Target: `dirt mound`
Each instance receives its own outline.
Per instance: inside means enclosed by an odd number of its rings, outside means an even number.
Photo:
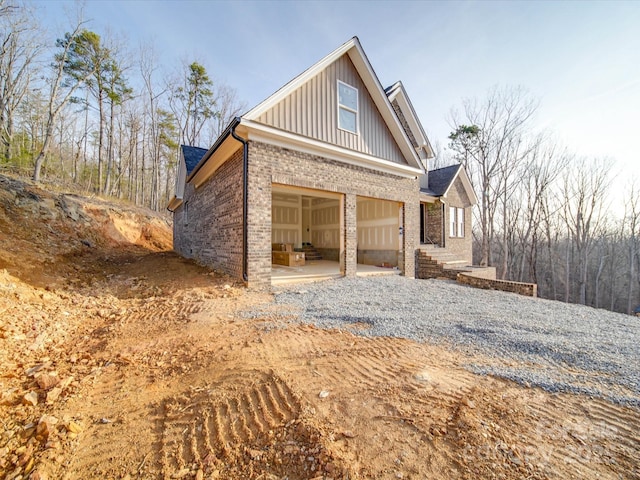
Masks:
[[[51,285],[68,278],[70,274],[67,258],[93,256],[112,249],[129,250],[167,251],[172,249],[172,234],[170,225],[165,218],[149,210],[133,206],[70,194],[57,194],[49,192],[32,183],[6,176],[0,175],[0,269],[6,269],[14,275],[41,286]]]

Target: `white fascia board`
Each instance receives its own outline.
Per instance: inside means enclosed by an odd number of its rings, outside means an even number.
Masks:
[[[176,178],[175,195],[177,199],[183,199],[186,182],[186,176],[187,178],[186,170],[186,162],[183,154],[181,153],[180,157],[181,157],[177,175]]]
[[[290,81],[262,102],[257,105],[243,116],[243,119],[255,120],[294,91],[299,87],[315,76],[353,47],[356,43],[357,39],[354,37],[326,56],[318,62]]]
[[[461,179],[466,192],[470,199],[472,205],[476,205],[478,203],[478,199],[476,195],[475,191],[466,172],[461,165],[460,172],[459,170],[458,175]]]
[[[407,121],[412,132],[416,135],[416,133],[420,136],[419,147],[425,149],[427,152],[427,158],[433,158],[434,156],[433,149],[426,133],[420,121],[408,95],[402,83],[400,81],[393,85],[392,91],[388,98],[391,103],[395,99],[396,99]]]
[[[438,199],[438,197],[424,193],[421,192],[419,196],[420,201],[423,201],[429,203],[435,203]]]
[[[424,173],[422,169],[407,165],[398,164],[393,162],[317,140],[306,137],[248,120],[243,119],[241,125],[247,129],[249,139],[266,143],[323,157],[334,160],[407,178],[414,178]]]
[[[169,211],[173,212],[183,203],[183,199],[182,198],[178,198],[174,196],[169,203],[167,207]]]
[[[424,172],[424,169],[417,153],[413,147],[396,114],[387,96],[363,50],[359,42],[355,41],[354,46],[355,48],[348,51],[349,56],[360,76],[376,106],[379,112],[385,121],[391,133],[407,161]],[[354,49],[359,54],[355,55]]]
[[[219,167],[223,164],[238,150],[242,148],[242,144],[229,135],[218,145],[216,149],[205,161],[198,170],[189,177],[188,182],[189,183],[193,184],[196,189],[205,183],[215,172]]]
[[[455,182],[457,178],[460,178],[463,184],[463,186],[471,202],[472,206],[477,204],[478,200],[472,185],[461,163],[454,177],[445,191],[442,196],[443,200],[447,195]]]
[[[252,121],[256,120],[264,113],[271,108],[343,55],[347,53],[366,86],[369,93],[405,158],[411,164],[423,171],[424,169],[417,153],[413,148],[392,107],[380,83],[363,50],[356,36],[338,48],[298,76],[289,82],[261,103],[242,116],[243,121],[248,120]]]

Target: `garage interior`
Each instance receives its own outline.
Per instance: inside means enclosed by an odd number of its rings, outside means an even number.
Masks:
[[[273,284],[337,277],[341,277],[340,254],[344,249],[344,235],[343,194],[273,185],[272,192],[272,280]],[[401,210],[399,203],[364,197],[357,197],[357,275],[399,274],[398,265],[402,265]]]

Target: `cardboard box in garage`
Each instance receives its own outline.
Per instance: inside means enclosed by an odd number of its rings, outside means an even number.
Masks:
[[[272,243],[272,251],[276,251],[293,252],[293,244],[291,243]]]
[[[301,252],[272,251],[272,262],[273,264],[289,266],[305,266],[305,254]]]

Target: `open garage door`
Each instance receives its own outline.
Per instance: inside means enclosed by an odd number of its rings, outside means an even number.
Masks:
[[[340,276],[340,252],[344,250],[343,233],[343,196],[332,192],[326,192],[287,186],[272,185],[272,284]]]
[[[396,269],[403,263],[402,249],[403,241],[402,214],[402,203],[365,197],[357,197],[357,253],[358,271],[364,270],[361,266],[373,266],[385,268]]]

